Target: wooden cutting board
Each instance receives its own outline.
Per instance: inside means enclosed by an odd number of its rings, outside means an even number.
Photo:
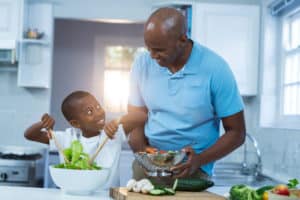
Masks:
[[[115,200],[158,200],[162,199],[167,200],[194,200],[198,199],[205,200],[226,200],[226,198],[222,196],[205,191],[199,192],[189,192],[177,191],[175,195],[165,196],[153,196],[145,194],[132,192],[127,192],[127,189],[123,187],[119,188],[111,188],[110,191],[110,197],[114,199]]]

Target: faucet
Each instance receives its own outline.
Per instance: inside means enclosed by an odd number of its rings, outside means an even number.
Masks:
[[[262,162],[260,149],[259,149],[257,141],[253,136],[248,133],[246,133],[246,138],[248,138],[252,143],[256,151],[257,160],[257,164],[255,165],[254,169],[249,167],[247,163],[247,145],[245,140],[244,147],[244,159],[242,165],[242,173],[248,175],[254,170],[254,175],[256,176],[260,174],[262,170]]]

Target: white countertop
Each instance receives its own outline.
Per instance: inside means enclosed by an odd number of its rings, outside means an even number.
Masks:
[[[102,191],[96,192],[91,195],[87,196],[80,196],[68,195],[64,194],[61,190],[57,189],[41,188],[26,187],[6,186],[0,186],[0,199],[7,200],[112,200],[109,196],[109,191]],[[230,187],[215,187],[217,186],[210,188],[209,187],[208,191],[221,195],[228,194]]]
[[[62,190],[57,189],[41,188],[26,187],[6,186],[0,186],[0,199],[7,200],[112,200],[109,196],[109,191],[99,191],[87,196],[80,196],[70,195],[64,194]]]

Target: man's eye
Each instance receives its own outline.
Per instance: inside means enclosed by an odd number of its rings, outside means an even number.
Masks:
[[[89,115],[93,114],[92,113],[92,110],[88,110],[87,113]]]

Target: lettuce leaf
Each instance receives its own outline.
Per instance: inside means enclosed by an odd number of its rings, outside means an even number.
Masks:
[[[63,163],[53,166],[56,168],[74,169],[87,170],[101,170],[101,167],[96,165],[96,163],[93,163],[91,166],[89,163],[89,155],[83,152],[83,147],[81,143],[77,140],[73,141],[70,147],[71,148],[65,148],[63,152],[67,159],[72,162],[67,163]]]

